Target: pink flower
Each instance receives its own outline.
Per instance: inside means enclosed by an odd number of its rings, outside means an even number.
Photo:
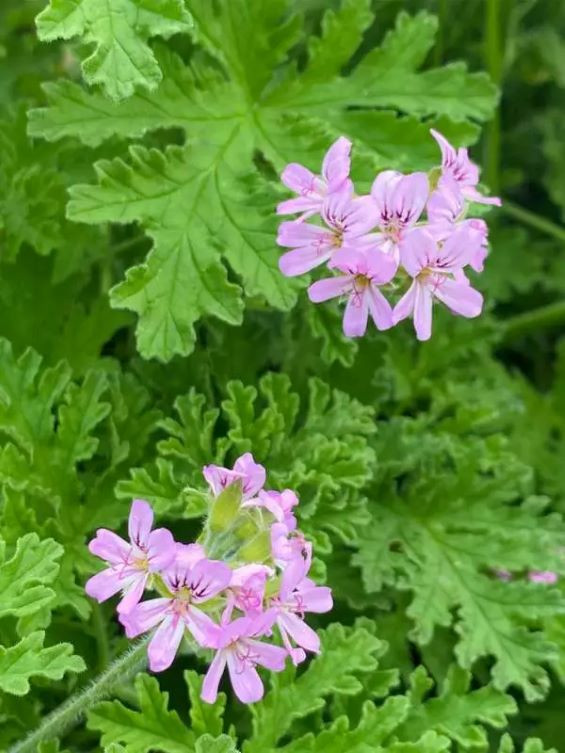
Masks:
[[[291,214],[299,212],[303,213],[300,219],[304,219],[320,211],[327,195],[340,188],[349,181],[351,141],[341,136],[328,150],[323,160],[321,176],[316,175],[302,165],[295,163],[289,164],[284,170],[281,177],[283,183],[290,189],[299,195],[298,198],[291,199],[281,202],[276,209],[278,214]]]
[[[106,561],[109,567],[90,578],[85,585],[86,593],[101,603],[121,591],[124,595],[117,608],[119,613],[125,613],[133,609],[140,600],[150,575],[170,565],[174,557],[175,545],[173,537],[169,530],[162,528],[151,531],[153,520],[153,512],[148,503],[142,500],[134,500],[131,507],[128,528],[130,543],[125,541],[115,533],[106,529],[99,529],[89,545],[90,552]]]
[[[263,605],[266,582],[268,578],[273,576],[276,571],[265,565],[253,563],[236,568],[233,572],[230,584],[231,600],[228,596],[228,604],[224,613],[224,618],[228,619],[235,606],[247,615],[259,614],[263,609]]]
[[[320,641],[317,633],[304,622],[304,616],[306,612],[321,613],[330,611],[334,605],[330,588],[317,586],[313,581],[306,577],[311,563],[311,557],[305,558],[299,555],[289,562],[283,573],[279,595],[270,602],[276,610],[276,622],[285,646],[294,664],[300,663],[305,657],[304,649],[316,653],[320,651]],[[299,648],[294,648],[291,643],[291,638]]]
[[[346,274],[318,281],[309,286],[308,293],[311,302],[318,303],[344,294],[348,299],[343,320],[343,331],[347,337],[358,337],[365,334],[370,313],[376,327],[380,330],[389,329],[393,324],[391,306],[379,289],[380,285],[390,282],[396,271],[396,265],[392,258],[378,251],[357,251],[342,249],[332,262],[332,266],[338,268]]]
[[[245,453],[237,459],[232,470],[215,465],[204,466],[203,471],[204,478],[208,483],[213,494],[216,497],[228,486],[237,481],[241,482],[243,499],[246,500],[250,499],[258,493],[262,488],[266,479],[266,473],[265,468],[261,465],[256,463],[251,453]]]
[[[531,571],[528,576],[529,580],[535,583],[551,585],[555,584],[558,580],[558,574],[552,571]]]
[[[212,598],[229,586],[232,574],[231,569],[222,562],[202,558],[202,547],[196,544],[188,545],[178,544],[174,562],[162,575],[165,584],[171,593],[171,597],[155,598],[139,604],[127,614],[120,614],[120,622],[125,626],[127,638],[133,638],[159,625],[148,646],[149,667],[153,671],[161,671],[168,668],[173,661],[186,628],[201,646],[214,646],[218,627],[211,618],[195,606]]]
[[[264,635],[271,628],[274,618],[274,613],[265,613],[258,618],[241,617],[228,624],[220,626],[216,644],[217,652],[204,679],[201,696],[205,702],[214,703],[217,697],[219,683],[227,665],[232,687],[239,700],[245,703],[252,703],[261,699],[264,692],[263,684],[256,669],[258,664],[274,671],[280,671],[284,668],[287,652],[282,648],[257,640],[258,636]]]
[[[469,263],[477,249],[478,236],[467,228],[459,228],[440,246],[424,228],[417,228],[412,231],[405,241],[402,251],[402,264],[413,280],[412,285],[396,305],[393,312],[394,324],[413,314],[416,333],[419,340],[427,340],[431,337],[432,305],[434,297],[440,300],[454,312],[466,317],[476,317],[481,313],[483,300],[481,294],[471,287],[462,273],[463,267]]]
[[[457,227],[465,227],[477,233],[480,240],[476,247],[476,251],[469,261],[469,265],[477,272],[483,271],[488,245],[488,228],[485,221],[477,218],[471,219],[464,219],[465,207],[466,202],[458,183],[448,174],[441,177],[437,188],[431,195],[427,204],[427,211],[429,223],[426,228],[437,241],[445,241]]]
[[[312,554],[312,547],[311,543],[307,541],[301,532],[296,530],[290,531],[284,523],[274,523],[271,527],[271,550],[273,559],[278,566],[284,569],[287,565],[299,555],[311,562]]]
[[[424,210],[429,192],[429,185],[427,175],[421,172],[416,172],[409,175],[403,175],[396,171],[388,170],[380,173],[375,180],[371,189],[371,195],[378,211],[378,225],[380,230],[379,247],[381,251],[391,255],[398,265],[401,245],[406,234],[418,220]]]
[[[330,195],[325,200],[322,207],[322,217],[328,227],[298,222],[284,222],[280,225],[277,240],[278,245],[293,249],[280,256],[279,266],[282,273],[287,276],[295,276],[308,272],[329,260],[336,250],[342,247],[364,245],[367,241],[366,235],[376,225],[376,214],[374,205],[369,196],[353,198],[352,185],[348,184]]]
[[[442,174],[451,176],[460,187],[464,197],[470,201],[500,206],[502,201],[497,197],[483,197],[476,188],[479,181],[479,168],[468,158],[468,150],[464,148],[455,149],[437,130],[431,129],[431,133],[441,149],[442,159]]]
[[[292,490],[286,489],[281,492],[273,491],[260,491],[256,499],[244,502],[243,507],[253,506],[264,507],[271,513],[278,522],[284,523],[289,531],[295,529],[297,522],[292,510],[299,502],[297,495]]]

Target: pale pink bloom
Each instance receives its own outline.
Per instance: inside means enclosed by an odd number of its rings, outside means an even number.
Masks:
[[[119,619],[126,630],[127,638],[133,638],[159,625],[148,646],[149,669],[156,672],[167,669],[173,661],[186,628],[199,644],[207,647],[215,645],[217,626],[209,616],[195,606],[211,599],[229,586],[232,574],[231,569],[223,562],[201,558],[202,548],[198,545],[177,545],[175,562],[162,575],[165,584],[171,593],[171,597],[155,598],[139,604],[127,614],[121,614]]]
[[[282,648],[257,640],[257,637],[264,635],[272,626],[274,618],[273,612],[267,612],[256,618],[242,617],[219,627],[216,644],[217,651],[204,679],[201,696],[205,702],[214,703],[217,697],[219,683],[227,665],[232,686],[237,697],[244,703],[252,703],[262,699],[264,691],[263,684],[256,669],[258,664],[274,671],[280,671],[284,668],[287,652]]]
[[[253,500],[247,501],[242,505],[243,507],[254,506],[266,508],[274,517],[279,523],[284,523],[289,531],[296,528],[297,522],[292,510],[299,502],[298,498],[294,491],[286,489],[281,492],[273,491],[260,491],[257,497]]]
[[[323,161],[321,175],[316,175],[302,165],[295,163],[288,164],[282,173],[281,180],[288,188],[297,193],[298,197],[281,202],[277,207],[278,215],[302,212],[301,220],[321,211],[323,202],[327,195],[349,183],[351,141],[341,136],[332,145],[327,152]]]
[[[552,571],[531,571],[528,576],[530,581],[536,583],[551,585],[555,584],[558,580],[558,574]]]
[[[396,271],[396,265],[392,258],[378,251],[356,251],[343,248],[332,262],[332,267],[338,268],[346,274],[317,281],[309,287],[308,294],[311,302],[318,303],[340,296],[347,296],[347,301],[343,321],[343,333],[350,338],[365,335],[369,314],[370,314],[378,330],[386,330],[393,325],[391,306],[379,289],[380,285],[390,282]]]
[[[284,222],[280,225],[277,240],[278,245],[293,249],[280,256],[279,266],[282,273],[287,276],[295,276],[303,274],[328,261],[337,250],[343,247],[363,245],[369,242],[367,235],[376,223],[376,214],[374,205],[369,196],[353,197],[352,185],[346,185],[326,198],[322,207],[322,217],[327,227],[307,223],[293,222]]]
[[[445,241],[457,227],[465,227],[477,233],[480,241],[476,246],[475,254],[469,259],[469,264],[476,272],[482,272],[488,248],[488,228],[485,221],[477,218],[464,219],[466,202],[458,183],[448,174],[441,177],[437,187],[432,193],[427,204],[428,223],[425,229],[438,241]]]
[[[311,558],[305,558],[299,555],[289,562],[282,575],[281,584],[278,596],[271,602],[276,611],[276,622],[284,644],[294,664],[300,663],[305,657],[304,649],[311,652],[318,653],[320,649],[320,641],[317,633],[304,622],[304,616],[306,612],[321,613],[330,611],[334,605],[330,588],[317,586],[313,581],[306,577],[311,563]],[[298,648],[292,646],[291,639],[297,644]]]
[[[442,244],[438,244],[424,228],[417,228],[412,231],[404,243],[402,253],[402,264],[413,280],[412,285],[396,305],[393,311],[394,324],[412,315],[418,340],[427,340],[431,337],[432,307],[433,299],[436,298],[444,303],[453,312],[469,318],[476,317],[481,313],[483,301],[481,294],[470,286],[465,277],[461,278],[462,271],[476,252],[478,240],[476,235],[467,228],[459,228]]]
[[[260,613],[263,609],[266,580],[276,572],[268,566],[254,563],[236,568],[233,572],[229,588],[228,602],[223,619],[229,619],[234,606],[249,616]]]
[[[468,158],[468,150],[464,148],[455,149],[445,137],[432,128],[431,133],[441,149],[442,159],[442,174],[451,176],[459,185],[465,198],[474,202],[501,206],[501,200],[497,197],[483,197],[476,188],[479,181],[479,168]]]
[[[241,482],[243,500],[252,499],[262,488],[266,479],[266,472],[263,466],[255,462],[252,453],[245,453],[237,459],[232,470],[215,465],[203,466],[203,472],[204,478],[208,483],[215,498],[228,486],[236,482]]]
[[[380,172],[371,187],[371,195],[378,212],[378,225],[380,232],[378,236],[378,243],[381,251],[392,256],[398,265],[401,246],[406,235],[419,219],[426,205],[429,193],[429,183],[426,173],[418,172],[407,175],[391,170]]]
[[[175,546],[173,536],[169,530],[162,528],[152,531],[153,513],[149,504],[142,500],[134,500],[131,507],[128,526],[129,543],[113,532],[106,529],[99,529],[89,545],[90,552],[106,561],[109,567],[90,578],[85,585],[86,593],[101,603],[120,591],[124,595],[118,606],[118,612],[123,613],[130,611],[141,599],[150,574],[161,570],[171,564],[174,558]]]
[[[302,533],[296,530],[290,531],[284,523],[274,523],[271,527],[271,551],[273,559],[278,567],[285,568],[289,562],[293,561],[299,554],[309,562],[311,562],[312,554],[312,547],[311,543],[307,541]]]

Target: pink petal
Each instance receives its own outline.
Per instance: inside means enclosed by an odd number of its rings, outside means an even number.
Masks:
[[[147,544],[147,554],[149,570],[152,572],[157,572],[169,566],[175,558],[175,542],[172,534],[168,529],[160,528],[151,532],[148,537]]]
[[[151,629],[163,619],[172,603],[172,600],[167,598],[156,598],[136,605],[129,613],[119,613],[119,621],[125,627],[127,637],[132,638]]]
[[[228,485],[239,479],[239,475],[225,468],[212,464],[204,466],[202,470],[203,475],[215,497],[219,495]]]
[[[396,304],[392,313],[393,323],[396,324],[402,320],[412,315],[414,310],[416,291],[416,287],[418,284],[415,280],[410,287],[402,297]]]
[[[301,219],[303,219],[320,211],[322,206],[323,201],[323,197],[308,197],[304,196],[283,201],[278,204],[276,209],[277,215],[284,215],[298,213],[305,213]]]
[[[374,203],[370,196],[362,196],[351,200],[344,217],[344,227],[345,235],[344,242],[348,242],[352,238],[358,238],[368,233],[378,225],[379,216]]]
[[[130,582],[124,591],[124,597],[117,606],[118,613],[128,613],[138,604],[142,597],[144,592],[148,576],[148,574],[138,570],[138,574],[135,578],[131,578]]]
[[[437,258],[434,264],[429,266],[436,266],[442,269],[452,271],[466,266],[482,249],[484,237],[482,233],[467,224],[465,224],[456,228],[438,251]]]
[[[108,568],[98,573],[90,578],[85,585],[85,590],[89,597],[96,599],[99,602],[103,602],[122,590],[126,582],[119,571]]]
[[[192,592],[192,598],[195,603],[200,603],[206,601],[215,596],[229,586],[232,576],[232,572],[229,566],[223,562],[206,559],[202,559],[197,562],[192,569],[188,580],[188,584]]]
[[[558,576],[556,572],[550,571],[533,571],[529,573],[528,577],[531,582],[551,585],[556,583],[558,580]]]
[[[359,337],[364,335],[366,331],[368,318],[369,308],[368,297],[365,289],[361,292],[354,292],[350,294],[346,307],[343,320],[343,331],[346,336],[351,337]]]
[[[369,309],[374,322],[378,330],[386,330],[393,326],[391,305],[375,285],[370,285],[366,292]]]
[[[436,260],[438,252],[438,247],[436,242],[432,236],[423,228],[417,228],[407,233],[403,239],[400,246],[400,256],[402,264],[410,276],[415,277],[425,268],[432,265]]]
[[[131,545],[125,541],[115,533],[106,529],[98,529],[96,536],[88,545],[89,550],[93,555],[97,556],[113,565],[123,565],[128,559],[131,549]]]
[[[332,230],[341,232],[345,231],[349,215],[353,210],[352,206],[353,202],[353,185],[349,180],[339,188],[326,196],[322,206],[321,214],[323,219]]]
[[[273,671],[282,671],[285,666],[287,654],[286,650],[281,647],[252,639],[247,640],[247,644],[252,647],[252,653],[255,662]]]
[[[371,196],[377,208],[381,224],[386,224],[390,219],[393,213],[392,208],[392,197],[395,188],[403,176],[400,172],[392,170],[380,172],[373,183],[371,190]]]
[[[324,158],[322,166],[322,174],[329,185],[330,190],[338,186],[349,177],[350,167],[350,159],[351,143],[346,137],[340,137],[329,148]]]
[[[334,235],[325,228],[309,223],[284,221],[280,224],[277,237],[277,244],[284,247],[295,248],[310,246],[330,245],[333,241]]]
[[[476,203],[481,203],[487,205],[501,206],[502,204],[500,197],[486,197],[479,193],[475,188],[471,187],[463,187],[463,194],[467,199]]]
[[[279,597],[282,602],[286,602],[290,600],[293,592],[306,576],[309,570],[311,562],[303,557],[300,553],[296,553],[294,557],[286,565],[282,574],[279,592]]]
[[[321,586],[313,586],[311,587],[299,587],[299,593],[300,601],[304,612],[324,613],[330,611],[333,607],[332,591],[329,587]]]
[[[194,638],[201,646],[216,648],[220,637],[220,631],[219,627],[210,617],[195,606],[191,606],[188,611],[185,620],[186,625]]]
[[[445,281],[434,289],[434,295],[453,311],[465,317],[472,318],[477,316],[481,313],[483,304],[483,299],[482,295],[468,284],[464,284],[450,279],[445,279]]]
[[[325,262],[331,257],[332,247],[327,245],[322,247],[309,246],[302,248],[297,248],[282,255],[279,260],[279,267],[281,271],[285,276],[292,277],[306,273]]]
[[[249,498],[256,495],[264,486],[266,479],[266,472],[263,466],[255,462],[252,454],[248,452],[244,454],[236,460],[233,470],[242,476],[244,498]]]
[[[262,682],[255,668],[247,663],[241,662],[236,658],[233,651],[229,651],[227,658],[228,669],[232,686],[237,697],[244,703],[252,703],[260,700],[263,696],[264,690]]]
[[[416,172],[411,174],[404,176],[398,181],[394,187],[390,201],[393,216],[398,218],[405,225],[412,225],[417,221],[426,205],[429,194],[429,183],[427,175],[422,172]]]
[[[170,667],[174,660],[184,633],[184,624],[178,615],[169,615],[164,619],[152,638],[148,646],[148,650],[149,668],[155,672],[160,672]]]
[[[440,148],[442,156],[442,165],[450,165],[455,162],[457,155],[455,148],[450,144],[444,136],[434,129],[430,129],[431,134],[438,144]]]
[[[306,196],[314,194],[318,194],[321,186],[322,185],[320,179],[305,167],[297,163],[290,163],[283,171],[281,175],[281,180],[285,186],[296,193]]]
[[[454,223],[459,218],[463,211],[464,207],[464,198],[460,188],[456,181],[449,175],[445,175],[440,180],[438,187],[431,195],[427,204],[427,209],[428,219],[431,224],[442,224],[448,227]]]
[[[205,558],[205,550],[200,544],[192,543],[187,545],[185,544],[176,543],[174,550],[174,558],[184,572],[190,571],[198,561]]]
[[[339,296],[347,292],[351,287],[353,276],[349,275],[345,275],[321,280],[314,282],[308,289],[308,295],[311,301],[315,303],[320,303]]]
[[[320,649],[320,639],[316,632],[311,628],[300,618],[296,615],[288,612],[284,612],[279,615],[278,620],[297,645],[311,652],[318,653]]]
[[[149,504],[143,500],[134,500],[131,507],[128,524],[128,531],[130,540],[138,546],[145,549],[147,545],[149,534],[151,530],[153,522],[153,512]]]
[[[391,281],[396,274],[398,267],[398,262],[393,254],[384,253],[378,248],[372,249],[365,249],[366,263],[366,274],[374,284],[385,284]]]
[[[237,568],[232,572],[231,587],[241,587],[256,576],[262,576],[269,577],[274,574],[275,571],[270,567],[262,564],[252,563],[253,564],[244,565]]]
[[[416,282],[414,310],[414,322],[417,338],[422,341],[428,340],[431,336],[432,312],[432,294],[427,286]]]
[[[201,692],[201,697],[205,702],[213,704],[217,698],[219,684],[225,669],[227,658],[227,651],[221,650],[216,653],[209,667],[204,679]]]

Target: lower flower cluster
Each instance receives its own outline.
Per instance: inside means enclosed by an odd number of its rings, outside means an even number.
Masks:
[[[295,664],[302,662],[308,652],[320,652],[320,642],[316,632],[304,622],[307,612],[325,613],[332,608],[331,589],[317,585],[308,577],[312,561],[312,546],[298,529],[294,511],[299,499],[293,491],[265,490],[266,473],[249,452],[238,458],[232,470],[210,464],[202,470],[210,489],[210,512],[198,541],[188,544],[176,542],[171,532],[164,528],[153,529],[153,512],[147,501],[135,500],[132,505],[128,523],[129,543],[108,529],[100,529],[89,545],[90,552],[105,561],[107,567],[88,580],[85,591],[100,603],[119,593],[122,597],[117,606],[118,618],[130,639],[154,629],[148,648],[149,668],[157,672],[167,669],[173,662],[183,638],[187,636],[203,648],[216,651],[203,683],[202,699],[210,703],[215,702],[221,677],[227,668],[234,691],[240,700],[249,704],[263,697],[263,685],[256,668],[258,664],[274,671],[282,671],[288,657]],[[157,597],[141,601],[146,591],[156,591]]]

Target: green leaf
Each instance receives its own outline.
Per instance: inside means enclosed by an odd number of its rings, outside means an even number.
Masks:
[[[529,471],[498,445],[467,437],[459,442],[452,436],[422,434],[423,425],[413,438],[414,445],[386,447],[399,465],[392,475],[403,475],[401,496],[388,482],[378,492],[379,506],[372,505],[373,524],[362,531],[358,554],[352,560],[362,568],[366,589],[377,592],[385,582],[410,591],[413,599],[406,612],[415,624],[411,636],[422,645],[430,641],[436,627],[454,625],[460,639],[455,651],[460,665],[469,669],[479,657],[494,656],[493,683],[497,690],[519,685],[529,701],[545,696],[550,682],[543,664],[554,660],[556,648],[545,638],[536,620],[563,613],[565,606],[562,595],[554,589],[540,589],[520,578],[508,583],[500,581],[494,573],[500,568],[512,571],[563,568],[555,556],[565,532],[559,516],[544,515],[544,501],[527,498],[520,507],[515,500],[528,491]],[[391,434],[382,440],[401,437],[403,429],[418,427],[408,420],[390,425]]]
[[[507,716],[517,713],[517,704],[512,698],[489,686],[470,691],[471,674],[454,665],[449,668],[440,696],[423,701],[432,684],[423,667],[417,667],[411,678],[411,690],[410,694],[411,708],[403,725],[396,733],[404,739],[414,739],[428,730],[434,730],[457,742],[463,750],[487,747],[488,742],[485,729],[476,723],[487,724],[498,729],[504,728],[508,723]]]
[[[2,597],[0,604],[0,617],[11,615],[21,617],[35,613],[51,602],[56,594],[50,587],[56,577],[59,569],[58,561],[63,553],[62,547],[52,539],[40,540],[36,533],[29,533],[18,540],[15,553],[10,559],[4,560],[5,548],[0,545],[0,590]]]
[[[194,323],[208,314],[235,325],[241,321],[241,290],[226,276],[225,261],[235,272],[246,296],[261,298],[282,311],[293,306],[300,283],[282,277],[277,264],[275,204],[280,197],[267,180],[286,163],[299,160],[318,171],[325,150],[339,133],[367,134],[359,140],[364,182],[373,166],[404,167],[423,152],[437,162],[427,125],[419,123],[420,116],[443,116],[448,134],[467,142],[476,138],[476,128],[470,124],[454,125],[451,120],[488,118],[496,102],[496,91],[484,74],[469,74],[461,63],[421,73],[417,71],[432,43],[437,23],[429,14],[400,15],[395,30],[388,34],[381,48],[366,55],[347,76],[341,75],[371,19],[366,0],[347,0],[339,10],[326,14],[320,39],[309,41],[309,62],[299,74],[288,52],[298,38],[300,23],[286,12],[285,0],[192,1],[190,6],[197,23],[196,40],[224,67],[225,77],[195,57],[189,66],[169,51],[159,51],[164,83],[154,93],[135,95],[121,106],[107,101],[98,93],[87,94],[72,84],[49,85],[47,92],[51,107],[30,114],[30,133],[53,140],[74,134],[91,146],[113,135],[136,138],[154,129],[177,127],[186,132],[188,145],[159,152],[133,147],[127,162],[120,158],[98,164],[98,186],[75,186],[67,214],[74,221],[94,223],[139,221],[155,243],[145,263],[131,268],[112,294],[113,305],[139,314],[138,346],[143,355],[169,361],[175,354],[190,354],[195,344]],[[372,138],[371,117],[389,133],[380,152],[379,132]],[[413,118],[397,118],[397,110]]]
[[[376,659],[384,650],[384,644],[376,638],[363,626],[348,628],[334,624],[319,633],[323,642],[321,654],[312,661],[307,671],[296,678],[295,668],[289,668],[282,673],[272,676],[271,689],[260,703],[251,707],[253,719],[253,737],[243,745],[243,753],[266,753],[275,747],[278,740],[282,738],[289,729],[293,721],[324,707],[324,698],[331,694],[355,695],[362,688],[357,675],[371,672],[377,667]]]
[[[49,6],[39,14],[36,21],[39,38],[44,41],[82,37],[85,44],[94,45],[94,50],[82,63],[83,73],[88,84],[100,84],[108,96],[116,100],[127,98],[139,87],[149,90],[155,89],[161,80],[161,71],[153,53],[147,42],[148,38],[156,36],[167,37],[179,32],[184,32],[191,28],[191,19],[180,0],[50,0]]]
[[[39,676],[54,680],[60,680],[66,672],[82,672],[86,668],[83,659],[73,654],[73,647],[67,643],[58,644],[47,648],[43,647],[45,633],[41,630],[28,635],[15,645],[8,648],[0,647],[0,688],[5,692],[22,696],[30,691],[29,679]]]
[[[107,701],[97,704],[88,714],[88,728],[101,732],[101,742],[103,746],[118,743],[124,745],[128,753],[146,753],[156,749],[169,753],[185,753],[194,749],[194,736],[181,721],[176,711],[168,711],[168,693],[161,692],[157,680],[144,674],[136,676],[135,685],[140,710],[129,709],[118,701]]]
[[[231,737],[225,735],[215,738],[208,734],[201,737],[196,741],[195,753],[239,753],[234,741]]]
[[[226,702],[226,697],[224,693],[220,693],[215,703],[211,704],[203,702],[200,696],[204,677],[193,670],[188,670],[184,672],[184,678],[189,690],[190,706],[190,714],[191,728],[195,735],[199,736],[203,735],[206,737],[200,739],[210,738],[214,736],[220,736],[223,731],[223,718]]]

